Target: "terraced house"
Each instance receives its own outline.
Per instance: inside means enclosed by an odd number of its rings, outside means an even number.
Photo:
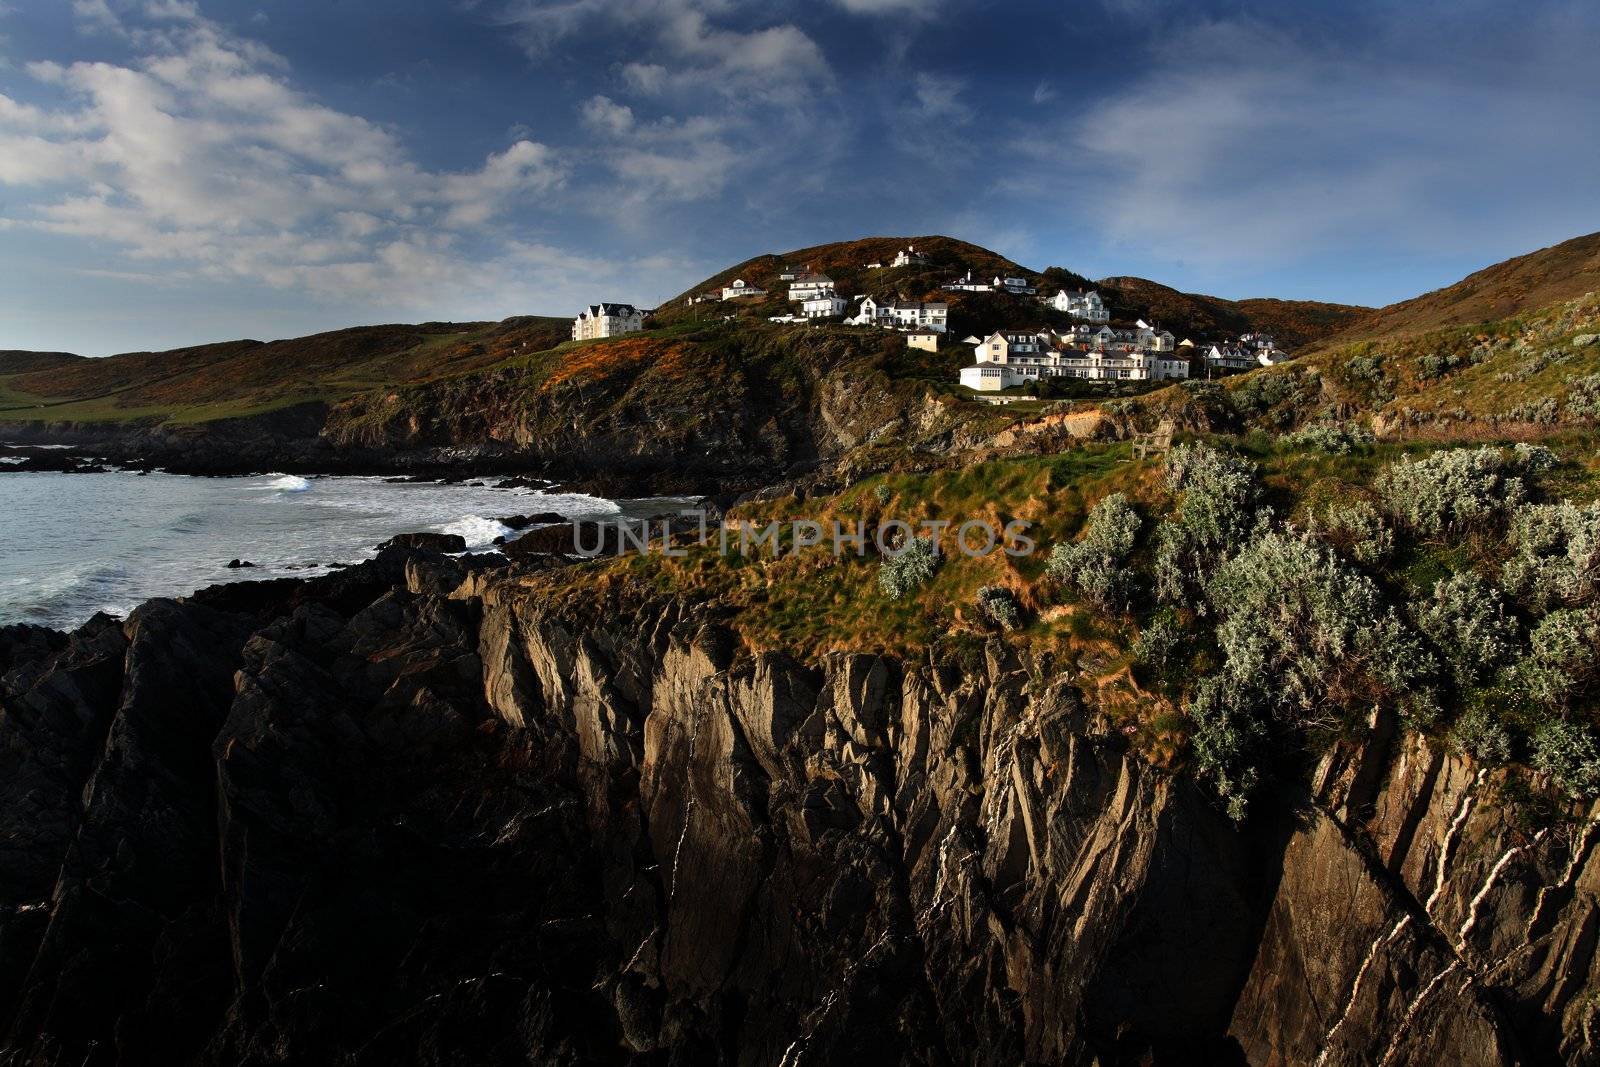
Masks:
[[[966,338],[974,347],[975,362],[959,371],[960,384],[977,391],[997,391],[1053,377],[1116,381],[1156,381],[1188,378],[1190,365],[1186,356],[1147,348],[1117,346],[1079,347],[1072,343],[1076,331],[995,332],[986,338]]]

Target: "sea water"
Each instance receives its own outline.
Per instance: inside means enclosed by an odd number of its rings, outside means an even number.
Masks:
[[[678,498],[615,501],[579,494],[466,484],[394,483],[373,477],[270,475],[222,478],[132,473],[0,473],[0,625],[25,622],[70,629],[100,611],[122,616],[147,598],[182,595],[221,582],[326,573],[331,564],[352,564],[376,555],[376,545],[399,533],[429,531],[461,534],[471,550],[491,550],[494,538],[518,536],[496,520],[509,515],[557,512],[571,519],[643,517],[683,505]],[[256,564],[252,569],[228,569],[233,558]]]

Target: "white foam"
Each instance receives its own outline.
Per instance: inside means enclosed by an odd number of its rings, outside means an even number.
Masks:
[[[479,548],[492,544],[497,537],[514,537],[514,532],[507,526],[493,519],[475,515],[467,515],[438,527],[441,533],[460,535],[466,542],[468,549]]]
[[[311,482],[303,477],[291,475],[278,475],[263,488],[289,493],[305,492],[311,489]]]
[[[540,510],[556,512],[569,516],[578,515],[620,513],[623,508],[615,501],[579,493],[549,493],[536,490],[528,493],[524,501],[519,501],[519,506],[532,506],[536,504]]]

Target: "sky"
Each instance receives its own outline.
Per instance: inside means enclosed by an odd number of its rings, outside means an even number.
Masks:
[[[991,248],[1035,269],[1057,264],[1091,277],[1136,274],[1195,292],[1384,304],[1447,284],[1484,265],[1600,228],[1600,5],[1590,0],[1340,2],[1101,0],[0,0],[0,347],[104,354],[244,337],[277,338],[366,323],[568,314],[597,299],[652,305],[749,256],[870,235],[950,234]]]

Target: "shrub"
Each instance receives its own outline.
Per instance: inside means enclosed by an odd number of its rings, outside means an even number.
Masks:
[[[1462,716],[1451,731],[1449,739],[1450,745],[1458,752],[1471,756],[1481,764],[1492,767],[1501,766],[1509,762],[1512,752],[1512,739],[1508,731],[1484,707],[1475,707]]]
[[[1248,802],[1261,777],[1260,765],[1268,736],[1264,716],[1259,709],[1260,695],[1257,687],[1248,683],[1242,686],[1230,676],[1220,675],[1203,679],[1197,684],[1187,711],[1194,724],[1191,740],[1197,769],[1202,777],[1210,780],[1233,820],[1241,822],[1247,812]]]
[[[1377,485],[1389,513],[1421,534],[1432,536],[1466,530],[1505,513],[1526,498],[1526,487],[1520,474],[1527,468],[1518,456],[1508,459],[1500,449],[1487,446],[1475,449],[1452,449],[1440,451],[1420,460],[1405,458],[1385,469]]]
[[[1573,380],[1569,385],[1564,407],[1568,417],[1586,419],[1600,419],[1600,373]]]
[[[873,493],[875,498],[879,505],[887,505],[891,499],[893,494],[892,490],[887,483],[881,483],[874,487]]]
[[[1169,664],[1182,639],[1182,631],[1171,611],[1163,611],[1152,618],[1135,640],[1131,650],[1136,660],[1156,671],[1161,671]]]
[[[1559,459],[1551,449],[1542,445],[1519,442],[1513,446],[1513,454],[1516,462],[1526,471],[1533,473],[1540,473],[1551,470],[1558,465]]]
[[[1472,571],[1448,576],[1436,584],[1430,597],[1414,607],[1413,613],[1419,628],[1433,643],[1450,669],[1458,685],[1464,688],[1479,683],[1510,658],[1516,638],[1516,625],[1508,616],[1498,591]]]
[[[1381,387],[1387,385],[1387,378],[1383,368],[1383,361],[1381,356],[1358,356],[1351,359],[1347,365],[1348,372],[1352,377]]]
[[[880,589],[890,600],[898,600],[913,593],[931,579],[939,563],[936,546],[931,538],[912,538],[898,554],[885,557],[880,565],[879,578]]]
[[[1347,504],[1331,504],[1324,515],[1322,525],[1313,530],[1318,536],[1347,559],[1366,566],[1375,566],[1386,560],[1393,552],[1394,542],[1393,533],[1375,507],[1363,500]]]
[[[1584,726],[1555,718],[1541,725],[1532,737],[1532,760],[1535,767],[1549,774],[1571,796],[1582,799],[1594,796],[1600,789],[1600,750],[1591,731]]]
[[[1362,426],[1339,423],[1315,423],[1282,437],[1282,443],[1292,448],[1303,449],[1312,449],[1332,454],[1346,454],[1358,447],[1371,446],[1376,440],[1371,430]]]
[[[1431,657],[1383,600],[1377,586],[1364,575],[1350,569],[1316,542],[1269,532],[1219,569],[1208,588],[1208,595],[1222,622],[1216,633],[1225,658],[1224,673],[1242,686],[1271,680],[1269,704],[1275,716],[1296,726],[1335,726],[1338,709],[1400,695],[1410,696],[1436,667]]]
[[[1600,597],[1600,502],[1583,507],[1565,502],[1551,505],[1526,505],[1515,511],[1509,536],[1514,552],[1502,568],[1502,585],[1537,612],[1559,605],[1576,606],[1594,604]]]
[[[1010,590],[1000,586],[985,585],[978,590],[976,601],[978,609],[981,613],[1006,631],[1014,630],[1020,622],[1020,610],[1017,602]]]
[[[1202,444],[1179,446],[1169,454],[1166,467],[1167,486],[1182,495],[1172,517],[1162,523],[1157,533],[1155,566],[1158,594],[1169,603],[1203,609],[1202,578],[1233,548],[1249,539],[1258,520],[1254,512],[1260,496],[1254,466]]]
[[[1078,542],[1057,545],[1052,549],[1046,569],[1047,577],[1076,589],[1089,600],[1105,609],[1114,610],[1126,607],[1133,593],[1133,571],[1122,565],[1132,551],[1142,522],[1137,512],[1122,493],[1113,493],[1102,499],[1090,513],[1084,537]]]
[[[1552,707],[1562,708],[1587,688],[1596,673],[1600,644],[1600,615],[1585,609],[1563,608],[1546,615],[1530,633],[1530,654],[1517,668],[1517,680],[1531,696]]]

